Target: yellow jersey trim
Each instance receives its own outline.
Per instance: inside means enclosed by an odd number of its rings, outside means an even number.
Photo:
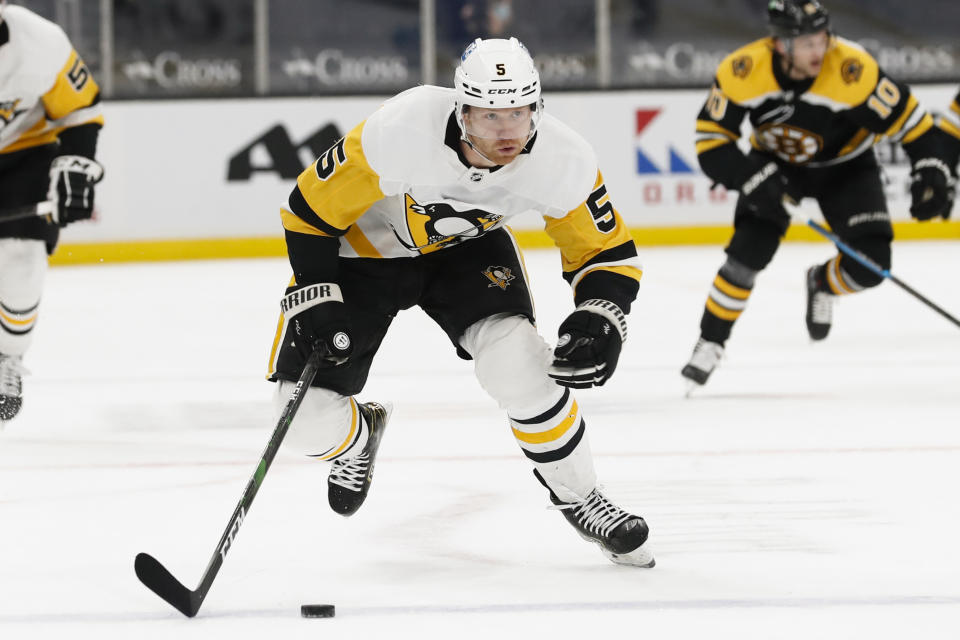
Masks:
[[[861,105],[876,90],[880,71],[878,64],[870,54],[858,46],[842,38],[834,37],[830,48],[825,56],[821,70],[813,84],[807,92],[824,98],[834,103],[840,103],[852,108]]]
[[[281,208],[281,215],[282,225],[285,229],[293,232],[311,235],[315,235],[325,237],[334,237],[307,223],[297,216],[285,208]]]
[[[938,124],[941,129],[947,133],[957,138],[960,138],[960,127],[958,127],[948,120],[944,119],[939,120]]]
[[[837,157],[838,158],[842,157],[858,149],[865,141],[868,137],[875,134],[867,129],[860,129],[857,134],[853,136],[847,144],[838,152]]]
[[[912,142],[935,126],[935,123],[931,114],[927,113],[924,116],[918,124],[902,138],[902,144],[908,144]]]
[[[741,136],[725,128],[713,121],[698,119],[696,122],[696,133],[718,133],[727,136],[731,141],[735,141]]]
[[[695,147],[696,152],[698,155],[709,151],[724,145],[732,144],[732,140],[720,139],[703,140],[696,142]]]
[[[773,39],[768,37],[750,43],[729,54],[719,65],[716,72],[717,83],[726,97],[738,104],[748,104],[766,95],[782,92],[773,72]]]
[[[359,257],[368,258],[381,258],[382,256],[357,225],[353,225],[343,237],[355,251]]]

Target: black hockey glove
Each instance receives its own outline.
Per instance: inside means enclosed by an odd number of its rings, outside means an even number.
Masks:
[[[616,304],[602,299],[591,299],[582,303],[560,326],[558,343],[554,351],[554,360],[548,371],[549,376],[563,386],[574,388],[586,388],[602,385],[613,375],[627,331],[625,316]]]
[[[54,158],[50,170],[50,187],[49,198],[55,205],[56,217],[61,227],[76,221],[92,218],[94,205],[94,185],[103,179],[103,167],[94,160],[78,155],[65,155]]]
[[[775,162],[770,161],[760,167],[744,181],[739,190],[743,202],[756,216],[768,219],[779,224],[789,224],[790,218],[783,205],[783,199],[787,192],[787,181]]]
[[[289,287],[281,303],[281,307],[288,324],[288,333],[292,338],[298,349],[305,358],[313,351],[319,351],[327,362],[334,366],[343,364],[353,352],[353,344],[349,334],[349,315],[344,304],[339,286],[334,283],[320,283],[300,286]]]
[[[952,198],[954,186],[949,168],[942,160],[932,157],[919,159],[913,166],[911,174],[911,191],[912,201],[910,211],[912,216],[918,220],[924,221],[938,216],[949,217],[952,206]]]

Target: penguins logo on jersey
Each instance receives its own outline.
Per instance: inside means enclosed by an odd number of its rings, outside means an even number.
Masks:
[[[503,219],[503,215],[491,213],[480,209],[457,210],[449,202],[417,203],[409,194],[405,195],[407,225],[413,244],[407,244],[401,237],[400,240],[408,249],[417,250],[424,254],[457,244],[468,238],[479,237],[496,226]]]
[[[487,288],[497,286],[502,290],[506,290],[510,282],[516,278],[509,267],[497,266],[489,266],[483,273],[491,282]]]
[[[21,99],[16,99],[0,102],[0,119],[3,125],[7,125],[20,114],[24,112],[24,110],[16,110],[17,105],[20,103]]]

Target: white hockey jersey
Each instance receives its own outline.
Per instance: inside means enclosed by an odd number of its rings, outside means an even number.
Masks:
[[[561,250],[565,275],[573,287],[587,273],[601,268],[638,280],[641,274],[631,236],[608,196],[593,150],[585,140],[547,112],[539,122],[536,137],[513,162],[493,170],[465,166],[455,150],[444,142],[455,101],[455,90],[422,85],[397,95],[355,128],[299,176],[298,183],[281,213],[284,227],[290,232],[339,237],[342,258],[396,258],[422,255],[453,246],[505,225],[511,218],[532,211],[544,216],[547,232]]]
[[[53,23],[19,6],[6,6],[3,12],[3,20],[0,24],[0,153],[8,153],[53,142],[64,128],[90,123],[103,123],[99,100],[99,88],[62,29]]]

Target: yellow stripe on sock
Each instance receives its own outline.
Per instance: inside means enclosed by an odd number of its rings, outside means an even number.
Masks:
[[[831,289],[837,295],[843,295],[855,293],[856,290],[849,286],[845,281],[839,266],[840,262],[840,255],[831,260],[828,267],[831,271],[834,277],[833,281],[835,281],[839,291],[833,285],[830,278],[827,279]]]
[[[575,400],[567,417],[557,426],[552,429],[543,432],[529,433],[520,431],[515,428],[512,429],[516,439],[522,442],[530,444],[542,444],[559,440],[571,427],[574,424],[578,414],[578,406]]]
[[[740,316],[743,310],[736,310],[736,311],[727,309],[719,305],[713,300],[713,299],[708,298],[706,302],[706,307],[709,312],[723,320],[734,321]]]
[[[19,327],[23,327],[34,322],[37,318],[37,312],[35,312],[29,316],[23,319],[19,319],[15,316],[7,314],[3,309],[0,309],[0,317],[6,322],[12,325],[15,325]]]
[[[733,285],[728,282],[718,274],[713,283],[715,287],[725,294],[735,299],[746,300],[751,295],[751,290],[738,287]]]
[[[359,412],[356,403],[353,397],[348,399],[350,400],[352,412],[352,419],[350,431],[343,443],[333,452],[325,456],[317,458],[321,460],[329,460],[339,455],[351,444],[357,431],[359,420],[358,422]]]

